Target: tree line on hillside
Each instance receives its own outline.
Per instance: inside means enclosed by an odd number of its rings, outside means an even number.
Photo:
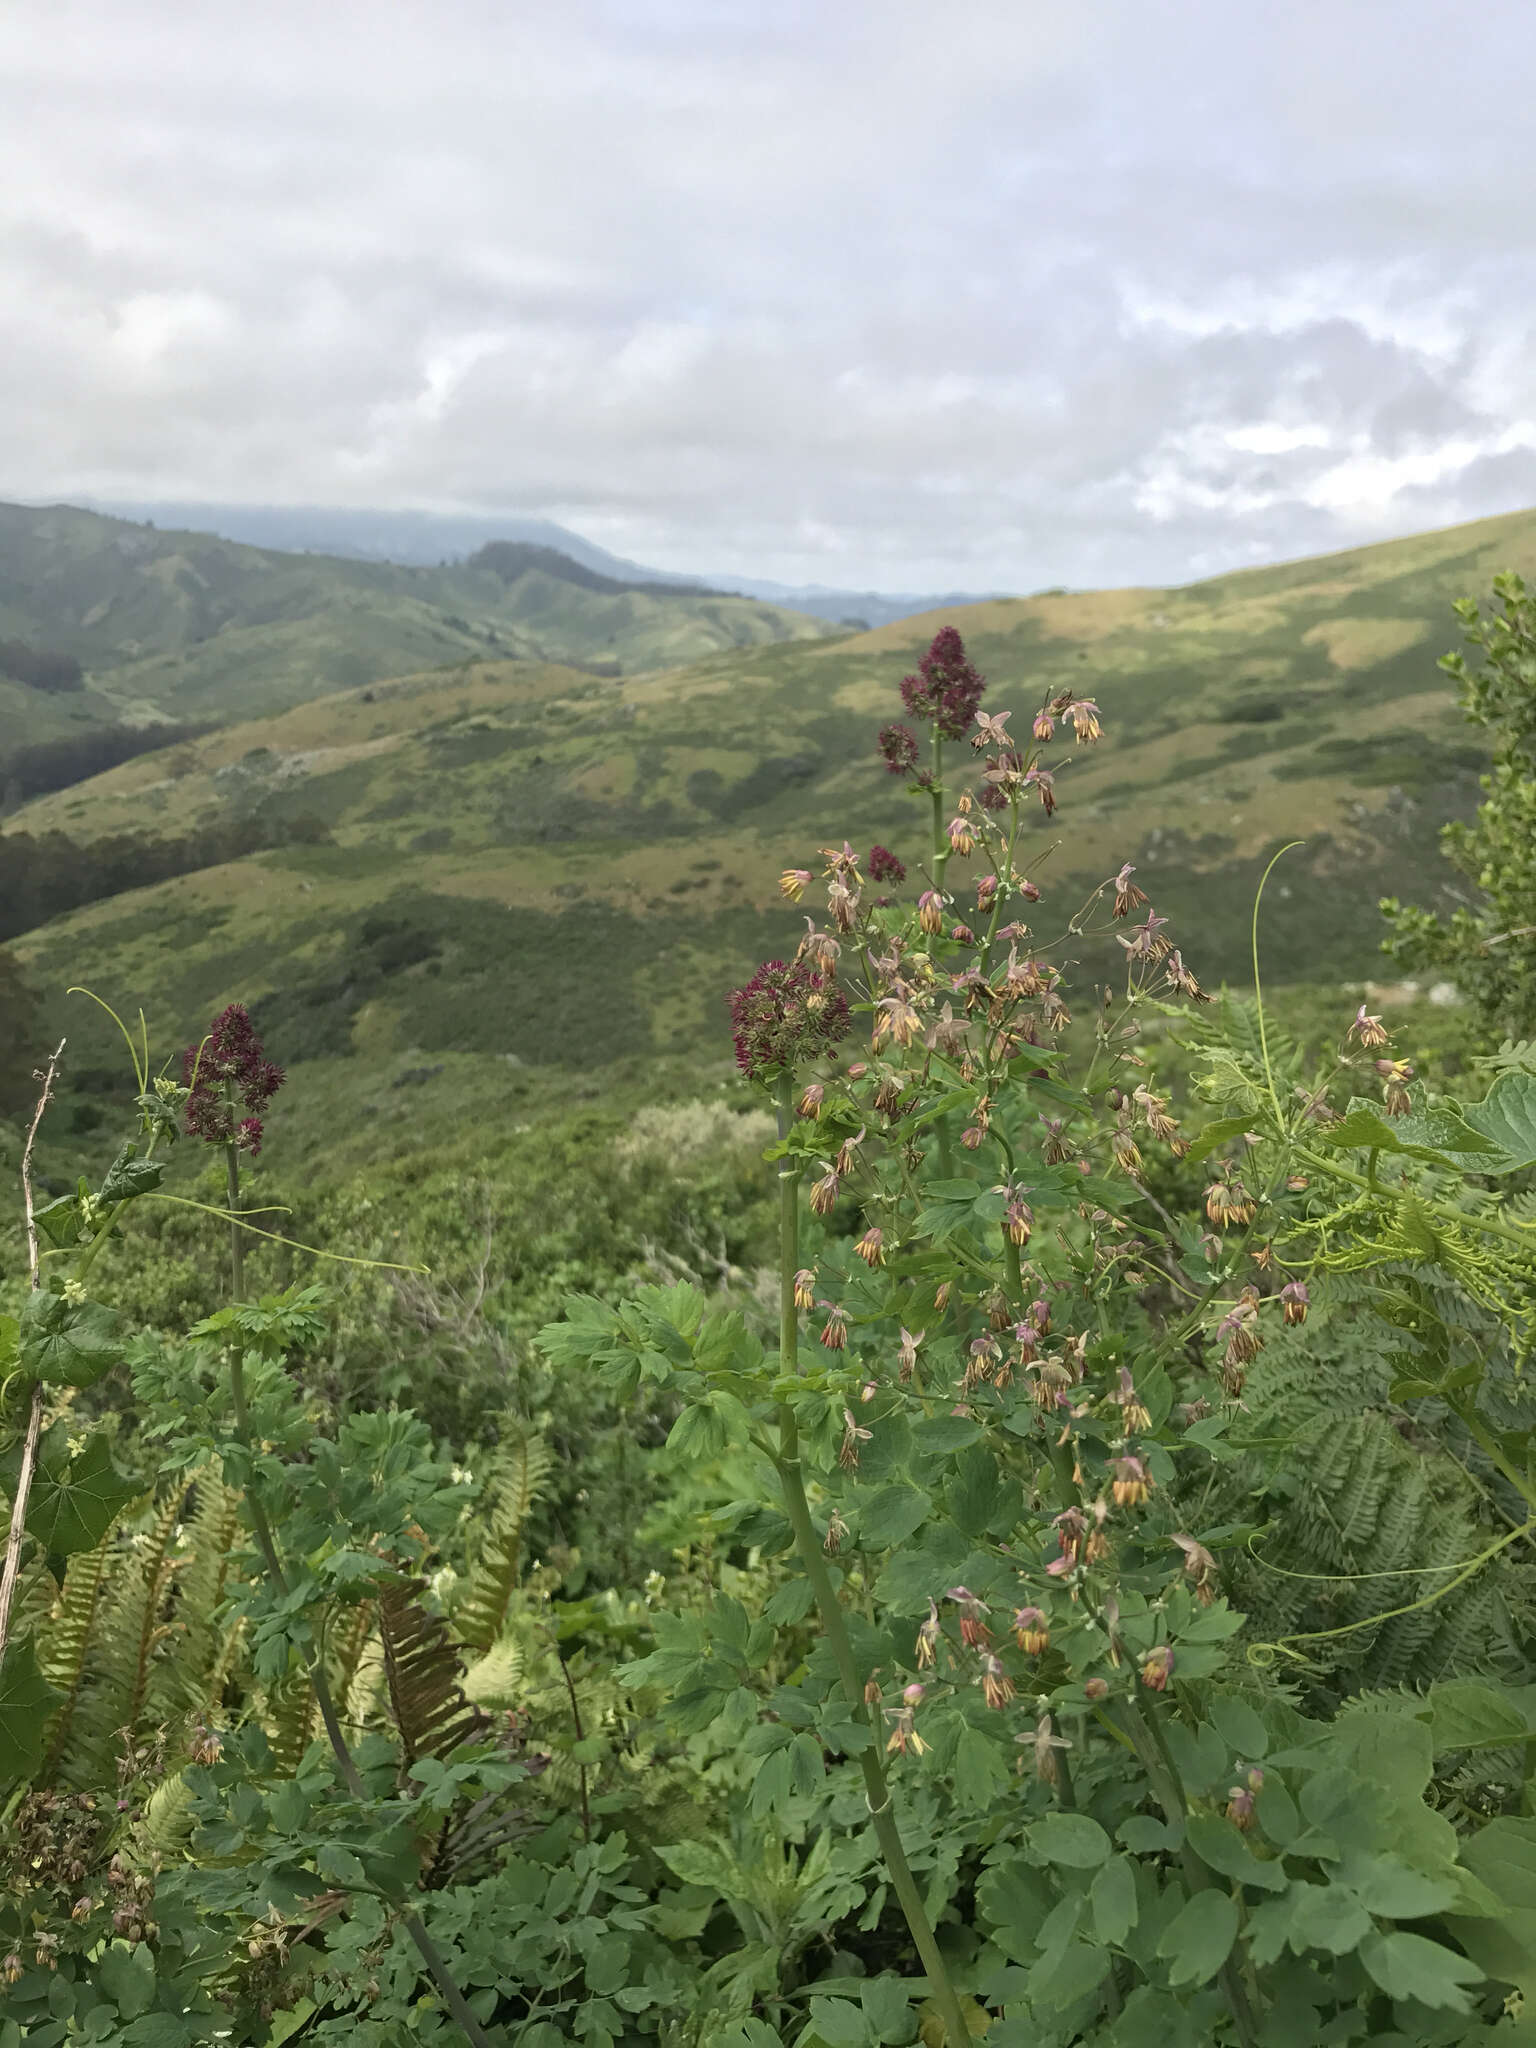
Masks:
[[[140,726],[110,724],[14,748],[0,759],[0,810],[11,810],[20,804],[89,779],[146,752],[162,750],[199,738],[215,728],[207,722]]]
[[[65,693],[84,689],[84,675],[80,661],[71,655],[32,647],[22,640],[0,640],[0,674],[34,689],[48,693]]]
[[[176,836],[155,837],[121,833],[81,843],[58,831],[34,835],[18,833],[0,837],[0,944],[84,905],[282,845],[323,843],[330,838],[329,827],[312,816],[273,820],[250,816],[204,826]]]

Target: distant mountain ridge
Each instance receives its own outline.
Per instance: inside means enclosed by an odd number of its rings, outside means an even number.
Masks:
[[[77,507],[0,507],[0,755],[92,727],[241,720],[395,675],[485,658],[553,661],[615,677],[678,666],[713,654],[788,639],[820,639],[833,630],[825,621],[754,598],[609,574],[541,541],[497,541],[467,561],[436,568],[256,547],[199,531],[139,524]]]
[[[800,586],[740,575],[692,576],[650,568],[616,555],[552,520],[515,514],[452,514],[325,507],[242,506],[174,501],[88,503],[103,514],[214,534],[229,540],[287,552],[307,552],[408,566],[440,566],[469,557],[488,544],[511,542],[550,548],[619,583],[694,588],[755,597],[834,623],[875,627],[923,612],[1014,593],[999,592],[910,594],[843,589],[823,584]]]

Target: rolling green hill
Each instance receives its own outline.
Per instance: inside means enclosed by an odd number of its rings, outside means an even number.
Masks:
[[[616,674],[676,665],[718,651],[795,638],[816,640],[836,629],[764,601],[624,583],[594,573],[550,549],[501,545],[464,564],[438,569],[279,553],[196,533],[163,531],[68,507],[0,506],[0,641],[73,658],[85,669],[84,688],[39,690],[0,672],[0,753],[95,724],[240,720],[418,668],[494,655],[559,660]]]
[[[900,712],[896,686],[941,622],[953,621],[991,683],[986,707],[1024,716],[1065,686],[1099,699],[1107,736],[1094,750],[1063,749],[1057,817],[1038,820],[1041,934],[1060,933],[1088,890],[1128,858],[1204,979],[1245,976],[1252,891],[1275,846],[1305,837],[1276,879],[1265,922],[1268,974],[1278,982],[1368,974],[1380,930],[1374,904],[1384,889],[1429,900],[1443,883],[1434,830],[1475,805],[1480,758],[1435,661],[1458,637],[1449,604],[1505,566],[1536,571],[1536,514],[1521,515],[1193,586],[992,602],[898,623],[854,638],[725,652],[661,674],[611,679],[528,662],[486,662],[347,691],[147,755],[20,811],[10,831],[165,832],[247,814],[322,818],[331,843],[287,846],[94,905],[28,936],[16,948],[60,1020],[64,985],[81,978],[131,1008],[142,1001],[180,1035],[224,1000],[255,999],[276,1052],[312,1075],[335,1116],[388,1118],[408,1087],[413,1115],[511,1114],[532,1089],[575,1086],[616,1062],[710,1054],[724,1072],[723,989],[757,957],[792,945],[801,920],[777,899],[777,872],[843,835],[917,856],[921,811],[875,758],[874,729]],[[1118,955],[1082,949],[1084,974]]]

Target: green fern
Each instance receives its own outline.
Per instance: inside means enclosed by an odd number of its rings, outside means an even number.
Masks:
[[[424,1606],[425,1581],[403,1578],[382,1587],[378,1601],[379,1626],[392,1719],[400,1737],[407,1767],[420,1756],[443,1756],[486,1731],[490,1720],[464,1695],[459,1654],[444,1620]]]
[[[279,1775],[287,1777],[294,1774],[315,1733],[316,1703],[309,1675],[295,1654],[288,1670],[267,1692],[260,1716],[271,1746],[274,1764]]]
[[[1364,1292],[1335,1281],[1325,1294],[1320,1322],[1276,1338],[1255,1364],[1245,1394],[1256,1453],[1223,1469],[1207,1511],[1237,1521],[1270,1515],[1272,1526],[1232,1568],[1228,1590],[1261,1641],[1309,1638],[1293,1645],[1319,1674],[1354,1688],[1420,1683],[1451,1673],[1493,1670],[1513,1659],[1509,1604],[1514,1569],[1499,1560],[1445,1599],[1429,1598],[1489,1542],[1478,1483],[1442,1445],[1411,1426],[1390,1402],[1395,1332],[1365,1311]]]
[[[553,1463],[547,1446],[540,1437],[525,1431],[503,1440],[487,1490],[488,1527],[469,1575],[468,1588],[455,1609],[455,1626],[465,1645],[483,1651],[489,1650],[504,1632],[521,1575],[523,1533],[530,1513]]]
[[[91,1550],[77,1553],[68,1560],[63,1583],[46,1626],[38,1630],[39,1665],[45,1679],[64,1696],[50,1719],[44,1742],[44,1780],[52,1778],[72,1740],[77,1709],[86,1678],[98,1606],[115,1543],[111,1531]]]
[[[164,1647],[173,1630],[170,1599],[176,1571],[174,1545],[183,1492],[178,1488],[134,1524],[121,1523],[107,1555],[105,1580],[98,1586],[82,1670],[70,1698],[71,1718],[68,1746],[57,1746],[57,1775],[73,1789],[86,1790],[111,1780],[124,1743],[136,1746],[157,1727],[150,1710]]]
[[[216,1460],[192,1473],[188,1511],[177,1538],[177,1567],[174,1612],[175,1639],[172,1653],[164,1658],[157,1676],[154,1705],[167,1719],[177,1714],[215,1720],[237,1652],[237,1627],[220,1614],[228,1593],[232,1557],[240,1540],[240,1495],[225,1484]]]

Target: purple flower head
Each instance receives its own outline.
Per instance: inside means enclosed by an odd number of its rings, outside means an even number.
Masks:
[[[881,729],[877,741],[878,749],[891,774],[903,774],[914,768],[919,758],[919,746],[916,736],[909,727],[899,723],[893,723]]]
[[[868,862],[868,871],[871,879],[877,883],[889,881],[898,884],[905,880],[906,870],[899,858],[882,845],[876,845],[871,850]]]
[[[750,1078],[764,1080],[830,1053],[849,1028],[848,1002],[830,974],[806,962],[785,963],[777,960],[764,963],[745,986],[729,996],[737,1064]]]
[[[943,739],[962,740],[973,725],[986,682],[967,658],[961,636],[954,627],[945,627],[936,635],[916,674],[905,677],[901,685],[903,702],[912,716],[934,725]]]
[[[267,1060],[244,1005],[232,1004],[214,1020],[203,1043],[188,1047],[183,1056],[183,1081],[190,1091],[185,1107],[185,1132],[216,1145],[234,1144],[254,1156],[260,1149],[263,1128],[260,1115],[284,1080],[283,1070]]]

